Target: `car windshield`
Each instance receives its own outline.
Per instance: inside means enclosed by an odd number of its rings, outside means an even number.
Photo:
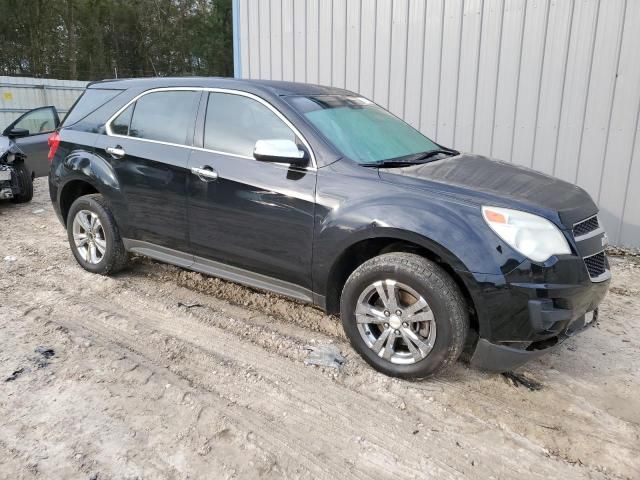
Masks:
[[[375,164],[397,159],[407,159],[418,154],[442,150],[442,148],[406,123],[372,102],[362,97],[335,95],[319,95],[317,96],[292,96],[288,98],[289,102],[315,126],[341,154],[361,164]]]

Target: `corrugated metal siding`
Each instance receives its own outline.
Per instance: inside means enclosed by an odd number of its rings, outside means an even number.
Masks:
[[[89,82],[21,77],[0,76],[0,131],[23,113],[31,109],[43,106],[53,105],[58,109],[61,120]]]
[[[373,99],[441,143],[520,164],[578,183],[600,204],[601,216],[613,242],[623,245],[640,246],[640,150],[639,120],[640,102],[640,0],[239,0],[240,70],[244,78],[283,79],[345,87]]]

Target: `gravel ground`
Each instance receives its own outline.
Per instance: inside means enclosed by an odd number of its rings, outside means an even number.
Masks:
[[[430,381],[411,382],[388,378],[370,369],[348,346],[337,319],[308,306],[138,257],[128,270],[109,279],[83,271],[71,256],[64,231],[50,207],[45,179],[37,179],[35,200],[23,206],[0,202],[0,478],[120,479],[125,478],[439,478],[640,478],[640,261],[636,258],[612,257],[614,280],[596,324],[543,358],[524,367],[518,372],[543,386],[537,392],[517,385],[500,375],[481,373],[459,362],[447,375]],[[341,370],[305,365],[306,345],[335,345],[347,359]]]

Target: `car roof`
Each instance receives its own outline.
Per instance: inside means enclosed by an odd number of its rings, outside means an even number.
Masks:
[[[353,92],[343,89],[333,87],[302,83],[282,81],[226,78],[222,77],[153,77],[151,78],[111,79],[90,83],[87,88],[110,89],[128,89],[132,88],[143,89],[178,87],[225,88],[245,91],[251,93],[265,93],[278,96],[297,95],[357,95]]]

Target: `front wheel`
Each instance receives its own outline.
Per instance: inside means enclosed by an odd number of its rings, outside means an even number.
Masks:
[[[407,253],[391,253],[378,256],[362,264],[350,275],[343,289],[341,301],[341,316],[344,329],[353,347],[368,363],[381,372],[391,376],[406,378],[424,378],[438,374],[457,360],[463,349],[469,323],[465,299],[453,279],[438,265],[418,255]]]
[[[14,169],[17,179],[19,189],[19,193],[14,196],[11,201],[14,203],[25,203],[32,200],[34,191],[33,188],[33,180],[31,172],[23,162],[14,164]]]

